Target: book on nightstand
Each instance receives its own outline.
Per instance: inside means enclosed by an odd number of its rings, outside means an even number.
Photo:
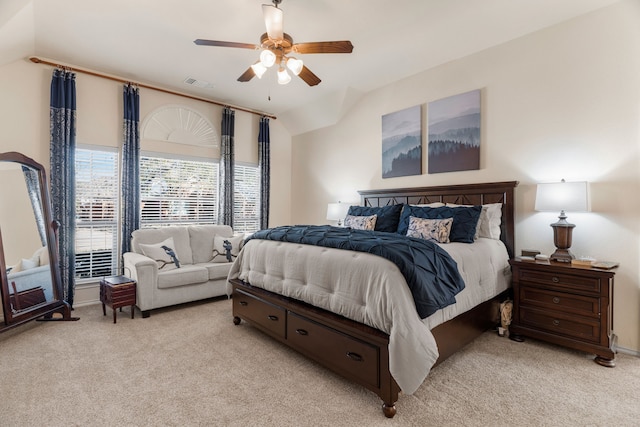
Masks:
[[[571,264],[572,266],[583,267],[592,267],[592,266],[595,261],[594,259],[583,259],[577,258],[571,260]]]
[[[591,265],[591,267],[602,269],[612,269],[619,266],[619,262],[601,261],[594,261]]]

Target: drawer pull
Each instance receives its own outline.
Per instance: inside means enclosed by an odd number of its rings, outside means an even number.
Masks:
[[[560,322],[559,320],[555,319],[553,321],[553,325],[555,326],[559,326]]]
[[[249,303],[245,301],[241,301],[238,303],[242,306],[247,306],[248,304]]]
[[[268,319],[274,321],[278,321],[278,316],[272,315],[268,315],[268,317],[267,315]]]
[[[358,362],[362,362],[363,360],[362,356],[356,353],[352,352],[347,352],[346,355],[351,359]]]
[[[552,276],[552,282],[554,283],[558,283],[560,281],[559,278],[554,276],[553,278]]]
[[[560,302],[560,298],[559,297],[555,297],[552,299],[553,303],[558,304]]]
[[[308,335],[308,331],[307,331],[303,329],[296,329],[296,332],[297,334],[305,336]]]

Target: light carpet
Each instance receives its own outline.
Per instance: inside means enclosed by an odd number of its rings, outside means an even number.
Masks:
[[[433,370],[415,395],[400,395],[395,418],[385,419],[378,396],[324,369],[244,323],[237,327],[232,324],[231,302],[225,298],[154,311],[148,319],[142,319],[138,311],[132,321],[127,307],[113,325],[110,311],[103,317],[100,305],[80,307],[72,313],[82,319],[76,322],[33,322],[0,335],[0,426],[9,426],[463,426],[631,426],[640,424],[640,358],[619,353],[616,368],[604,368],[592,362],[592,356],[532,340],[518,344],[489,331]]]

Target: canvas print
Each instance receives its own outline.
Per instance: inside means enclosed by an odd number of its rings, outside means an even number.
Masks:
[[[480,108],[480,90],[472,91],[428,103],[428,174],[437,173],[480,169],[480,125],[481,121]]]
[[[416,106],[382,116],[382,177],[387,178],[422,174],[422,148],[421,105]]]

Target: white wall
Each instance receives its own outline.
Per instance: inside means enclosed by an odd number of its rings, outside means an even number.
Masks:
[[[0,152],[17,151],[35,159],[49,169],[49,96],[52,67],[32,63],[25,59],[0,66],[0,128],[2,132],[0,139]],[[112,147],[120,147],[122,142],[122,84],[115,81],[100,78],[78,72],[76,77],[77,99],[77,143]],[[270,131],[272,160],[270,226],[290,223],[290,185],[291,139],[288,133],[277,120],[270,120]],[[220,132],[221,107],[213,104],[168,94],[150,89],[140,88],[141,123],[147,114],[164,105],[182,105],[192,108],[210,120]],[[258,163],[257,139],[259,124],[259,116],[236,110],[235,119],[235,139],[236,161]],[[184,154],[194,156],[219,158],[219,149],[205,148],[146,140],[141,140],[141,148],[145,150]],[[97,285],[77,288],[75,305],[98,300]]]
[[[614,327],[621,347],[640,351],[640,196],[640,1],[629,0],[510,42],[424,72],[369,93],[335,126],[293,137],[292,152],[292,217],[294,223],[325,223],[326,203],[336,201],[359,201],[357,190],[513,180],[521,181],[516,193],[516,244],[518,253],[522,248],[538,248],[544,253],[554,252],[551,224],[558,215],[534,212],[535,183],[561,180],[586,180],[591,183],[592,213],[569,214],[569,220],[576,224],[572,249],[574,253],[622,263],[616,274]],[[409,107],[428,102],[474,89],[482,89],[482,128],[481,165],[479,170],[428,175],[425,156],[422,176],[381,179],[381,115]],[[426,136],[426,116],[423,132]]]

